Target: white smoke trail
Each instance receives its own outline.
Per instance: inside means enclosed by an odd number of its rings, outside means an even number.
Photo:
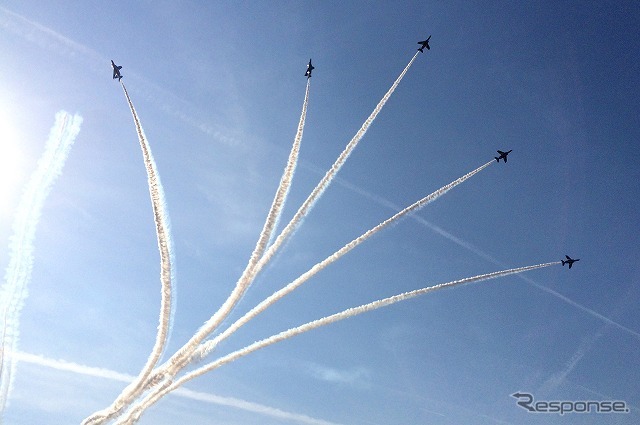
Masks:
[[[426,205],[434,201],[452,189],[486,168],[495,161],[492,160],[437,190],[429,195],[423,198],[384,221],[350,242],[324,260],[316,264],[309,270],[283,288],[279,290],[264,300],[234,323],[227,329],[212,340],[204,343],[200,346],[194,355],[202,358],[209,354],[218,344],[240,328],[242,326],[276,302],[290,293],[309,279],[335,261],[375,234],[407,215],[415,212]]]
[[[256,263],[262,257],[283,209],[291,184],[296,167],[306,118],[311,80],[307,79],[306,91],[299,123],[290,154],[278,188],[271,207],[255,248],[245,269],[228,298],[218,310],[184,346],[174,354],[170,360],[166,362],[166,367],[161,367],[158,376],[166,374],[173,375],[187,362],[195,348],[226,318],[254,280]]]
[[[290,154],[278,188],[258,242],[247,266],[243,276],[247,275],[249,270],[253,268],[263,254],[267,246],[278,223],[288,195],[295,170],[297,165],[301,142],[306,119],[311,79],[307,79],[306,91],[299,123]]]
[[[247,266],[236,287],[225,303],[172,358],[168,369],[163,371],[173,376],[185,363],[201,342],[216,329],[222,321],[226,318],[237,301],[262,269],[273,257],[277,251],[286,240],[295,230],[299,224],[309,212],[344,164],[397,87],[417,57],[417,52],[410,61],[381,100],[368,118],[331,167],[280,234],[259,260],[251,266]]]
[[[309,196],[298,210],[292,219],[286,226],[258,263],[254,272],[254,275],[258,274],[262,269],[273,257],[281,246],[286,240],[296,229],[300,223],[309,212],[315,203],[322,195],[339,171],[365,134],[370,126],[384,106],[414,62],[418,55],[417,51],[410,61],[378,104],[359,130],[347,145],[334,163]]]
[[[576,308],[599,320],[609,324],[635,338],[640,340],[640,333],[620,324],[605,316],[576,302],[557,292],[532,280],[524,275],[517,275],[518,278]],[[417,215],[413,215],[412,219],[452,242],[499,267],[504,267],[507,265],[470,243]],[[370,193],[352,184],[338,178],[335,181],[342,186],[367,198],[378,204],[397,211],[400,209],[397,205],[385,199]]]
[[[416,53],[375,108],[371,114],[331,167],[280,234],[275,241],[266,251],[257,263],[248,265],[233,291],[231,295],[223,305],[167,363],[167,366],[160,367],[157,376],[162,378],[172,377],[189,362],[194,352],[205,338],[213,332],[228,315],[234,306],[260,271],[273,257],[285,241],[294,231],[326,189],[348,158],[397,87],[417,57]]]
[[[170,379],[190,361],[193,353],[205,338],[212,333],[227,316],[263,267],[270,261],[281,246],[297,227],[301,221],[308,213],[341,168],[373,122],[417,57],[416,53],[364,123],[361,128],[347,145],[331,168],[314,189],[311,194],[303,204],[275,241],[252,267],[247,266],[231,294],[218,311],[195,333],[193,337],[162,366],[160,367],[150,385],[155,384],[157,379]]]
[[[282,199],[281,205],[275,219],[275,222],[270,230],[269,239],[265,247],[271,245],[276,230],[277,230],[283,209],[290,190],[293,175],[297,166],[297,162],[301,141],[306,120],[307,109],[309,96],[310,85],[311,79],[309,78],[307,82],[305,97],[303,107],[296,135],[290,156],[288,164],[282,179],[283,180],[287,178],[286,186]],[[292,161],[292,157],[295,151],[295,161]],[[281,182],[280,186],[282,187],[283,183]],[[290,172],[286,171],[290,168]],[[289,165],[293,162],[291,166]]]
[[[149,394],[141,402],[135,406],[119,424],[131,424],[136,422],[145,410],[167,394],[191,380],[260,349],[314,329],[348,318],[431,292],[460,285],[488,280],[509,275],[560,264],[560,261],[511,269],[489,273],[461,279],[412,291],[386,298],[346,310],[296,327],[256,342],[246,347],[236,351],[187,374],[171,384],[167,382],[162,386]]]
[[[146,363],[136,379],[128,385],[110,406],[103,410],[96,412],[84,420],[82,424],[95,424],[104,422],[115,415],[124,407],[139,395],[153,369],[162,355],[165,346],[169,336],[174,310],[172,299],[175,295],[172,283],[174,277],[172,267],[174,260],[169,217],[166,211],[166,204],[164,192],[152,153],[135,109],[124,84],[121,82],[124,93],[132,114],[143,156],[145,167],[147,172],[149,189],[156,229],[160,258],[161,301],[158,331],[153,349]]]
[[[82,117],[77,114],[71,117],[66,111],[59,111],[55,117],[55,123],[51,130],[42,156],[25,189],[17,209],[13,226],[13,234],[10,245],[10,259],[5,276],[5,281],[0,292],[0,298],[3,330],[0,351],[0,412],[4,411],[12,385],[16,369],[14,358],[19,338],[19,324],[20,314],[28,293],[28,285],[32,273],[35,233],[44,203],[56,179],[60,175],[71,148],[80,130]]]
[[[249,280],[246,277],[257,261],[262,256],[283,209],[291,184],[297,163],[307,112],[310,87],[310,79],[308,79],[299,123],[290,154],[278,188],[258,241],[247,266],[236,286],[223,305],[209,321],[217,320],[217,316],[224,315],[221,320],[230,312],[248,288],[253,279]],[[149,379],[151,368],[148,373],[137,382],[136,382],[126,394],[124,393],[113,403],[111,407],[95,414],[85,420],[85,423],[99,423],[116,415],[128,404],[144,390],[145,386],[153,384],[156,378]],[[182,353],[178,350],[166,364],[170,374],[172,370],[176,370],[185,362],[181,360]],[[127,94],[128,100],[134,114],[134,120],[136,120],[134,109]],[[166,372],[162,371],[154,376],[163,376]],[[142,129],[136,125],[139,130],[139,135]],[[161,371],[166,368],[160,367]],[[155,362],[151,367],[155,366]]]

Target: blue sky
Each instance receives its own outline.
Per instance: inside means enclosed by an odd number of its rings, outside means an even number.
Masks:
[[[281,253],[244,296],[225,325],[359,235],[410,204],[492,159],[497,149],[513,149],[507,164],[494,164],[416,214],[367,241],[231,336],[211,356],[220,356],[281,331],[347,308],[406,291],[501,269],[560,260],[566,253],[582,260],[571,269],[555,266],[516,276],[440,291],[340,322],[268,347],[187,384],[191,391],[228,398],[216,403],[169,395],[148,411],[140,423],[289,424],[314,420],[345,424],[440,424],[637,423],[640,415],[639,239],[638,234],[640,139],[638,72],[640,8],[633,2],[600,3],[424,2],[393,4],[361,2],[217,2],[211,5],[170,1],[48,3],[6,0],[0,8],[0,162],[0,246],[8,247],[13,217],[22,192],[42,152],[57,110],[83,115],[82,128],[63,170],[45,203],[36,233],[34,268],[20,322],[20,350],[31,360],[20,362],[4,420],[8,424],[74,424],[111,402],[124,386],[122,374],[137,375],[154,343],[160,298],[159,259],[145,171],[135,130],[121,87],[111,79],[111,58],[119,65],[153,151],[166,194],[176,258],[176,313],[167,353],[176,351],[224,301],[247,263],[275,193],[297,127],[304,96],[306,63],[313,58],[309,106],[298,167],[280,225],[288,221],[415,53],[416,43],[432,33],[431,50],[418,58],[342,170]],[[626,400],[632,412],[622,415],[551,415],[526,413],[509,394],[527,391],[540,400]],[[9,264],[9,250],[0,248],[0,267]],[[95,376],[95,367],[113,372],[109,378]],[[309,418],[278,416],[270,408]],[[252,410],[230,398],[260,405]]]

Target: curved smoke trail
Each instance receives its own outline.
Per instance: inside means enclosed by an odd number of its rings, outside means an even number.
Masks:
[[[189,360],[192,354],[203,340],[215,330],[231,311],[234,306],[260,271],[273,257],[277,251],[298,226],[335,177],[397,87],[419,54],[417,51],[387,92],[379,102],[365,122],[318,184],[274,242],[266,251],[258,261],[254,261],[254,255],[242,275],[232,293],[225,303],[170,360],[168,368],[162,370],[159,374],[174,376]]]
[[[128,424],[135,423],[146,409],[170,392],[178,388],[187,382],[195,378],[236,360],[260,349],[314,329],[370,311],[438,290],[466,284],[488,280],[509,275],[560,264],[560,261],[511,269],[489,273],[461,279],[428,287],[404,293],[345,310],[341,312],[296,327],[256,342],[244,348],[240,349],[185,375],[170,385],[167,383],[157,390],[151,393],[128,413],[127,417],[122,420],[119,424]]]
[[[155,343],[150,355],[138,376],[132,383],[128,385],[111,405],[103,410],[96,412],[84,420],[82,424],[98,424],[110,419],[139,395],[153,369],[161,357],[169,335],[174,310],[172,300],[173,291],[172,282],[174,277],[172,267],[174,260],[169,218],[166,209],[166,204],[164,192],[152,153],[137,114],[125,86],[121,83],[127,101],[131,111],[138,136],[148,177],[148,182],[153,211],[161,262],[161,303],[158,330]]]
[[[202,358],[209,354],[220,342],[228,337],[242,326],[276,302],[290,293],[309,279],[335,261],[375,234],[407,215],[416,211],[439,198],[450,190],[486,168],[495,161],[492,160],[459,178],[418,201],[389,218],[350,242],[324,260],[316,264],[309,270],[290,283],[267,298],[235,322],[227,329],[212,340],[202,343],[194,355]]]
[[[418,56],[418,51],[412,58],[395,81],[376,106],[373,111],[331,167],[280,234],[266,251],[258,261],[254,255],[242,275],[232,293],[225,303],[167,363],[156,373],[157,379],[165,379],[172,377],[190,361],[193,353],[207,336],[211,334],[228,315],[234,306],[260,271],[273,257],[285,241],[295,230],[332,181],[393,93]],[[156,384],[158,382],[151,382],[150,385]]]
[[[262,255],[267,245],[280,216],[288,194],[296,167],[306,118],[310,88],[310,79],[308,79],[299,123],[290,154],[278,188],[258,241],[247,266],[236,286],[223,305],[207,323],[214,321],[224,314],[220,320],[227,316],[248,288],[253,279],[247,281],[246,276]],[[166,362],[154,376],[150,378],[151,368],[145,376],[140,377],[127,393],[123,393],[109,408],[95,414],[85,420],[86,424],[98,423],[114,417],[148,386],[155,384],[158,378],[174,374],[184,363],[184,357],[190,358],[189,342]],[[200,343],[202,338],[193,346],[196,347]],[[197,338],[197,333],[192,339]]]
[[[197,346],[226,318],[254,280],[255,276],[254,270],[257,262],[262,256],[267,246],[273,231],[277,225],[288,194],[297,164],[302,137],[306,119],[310,88],[310,80],[308,78],[302,110],[295,138],[278,188],[257,243],[245,269],[228,298],[218,310],[185,345],[172,356],[161,369],[157,376],[175,375],[186,363]]]
[[[410,61],[367,119],[361,128],[347,145],[331,168],[314,189],[310,195],[271,246],[267,249],[265,248],[270,238],[266,238],[264,247],[259,242],[254,251],[254,255],[260,248],[265,255],[258,256],[252,255],[249,263],[231,294],[218,311],[195,333],[193,337],[162,366],[158,370],[152,379],[147,381],[147,387],[156,385],[161,381],[167,382],[190,361],[193,353],[205,338],[213,332],[228,315],[260,271],[273,257],[277,251],[285,241],[295,230],[302,220],[308,213],[341,168],[373,122],[417,57],[417,51]],[[310,85],[308,79],[307,90]],[[260,259],[255,262],[256,257]]]
[[[304,102],[302,111],[292,150],[289,157],[288,163],[282,178],[276,197],[278,197],[278,192],[283,191],[281,203],[279,210],[275,217],[273,225],[269,231],[269,236],[267,244],[262,249],[263,253],[268,245],[270,245],[274,237],[274,233],[277,229],[286,200],[288,196],[297,163],[301,141],[305,124],[308,104],[311,78],[307,79],[307,83]],[[286,180],[285,184],[282,183]]]
[[[55,122],[50,132],[43,155],[39,160],[37,167],[30,179],[16,211],[10,247],[10,260],[5,275],[5,281],[0,292],[0,297],[2,320],[2,337],[0,349],[0,412],[4,411],[12,385],[16,367],[13,356],[16,351],[19,337],[19,324],[20,314],[26,298],[33,265],[33,257],[35,234],[44,203],[56,179],[61,173],[72,146],[81,128],[82,118],[79,114],[72,116],[64,111],[59,111],[55,117]]]

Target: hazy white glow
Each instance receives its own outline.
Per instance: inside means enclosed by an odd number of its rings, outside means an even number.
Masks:
[[[18,344],[20,315],[24,302],[28,295],[28,287],[33,266],[34,243],[36,230],[44,203],[56,179],[60,175],[71,148],[80,130],[82,118],[79,114],[72,116],[63,110],[56,114],[54,125],[51,130],[42,155],[23,193],[15,215],[13,226],[13,234],[9,244],[10,259],[0,291],[0,412],[4,410],[13,384],[16,366],[13,356]]]

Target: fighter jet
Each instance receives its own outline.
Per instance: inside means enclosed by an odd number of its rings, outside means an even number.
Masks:
[[[426,40],[418,42],[418,44],[421,44],[421,47],[417,49],[422,53],[424,53],[424,49],[425,47],[429,50],[430,50],[429,41],[431,37],[431,34]]]
[[[511,150],[505,152],[498,150],[497,152],[499,153],[499,157],[494,157],[498,163],[500,159],[503,159],[506,164],[507,160],[507,155],[513,151]]]
[[[122,76],[120,72],[120,68],[121,70],[122,66],[117,66],[111,59],[111,63],[113,68],[113,79],[114,79],[118,78],[119,82],[121,80]]]
[[[308,64],[307,70],[306,70],[305,75],[308,79],[309,78],[312,76],[312,70],[316,68],[311,65],[311,58]]]
[[[565,255],[565,256],[567,260],[561,260],[563,267],[565,264],[569,264],[569,269],[572,267],[573,263],[579,261],[579,259],[573,259],[571,258],[567,255]]]

